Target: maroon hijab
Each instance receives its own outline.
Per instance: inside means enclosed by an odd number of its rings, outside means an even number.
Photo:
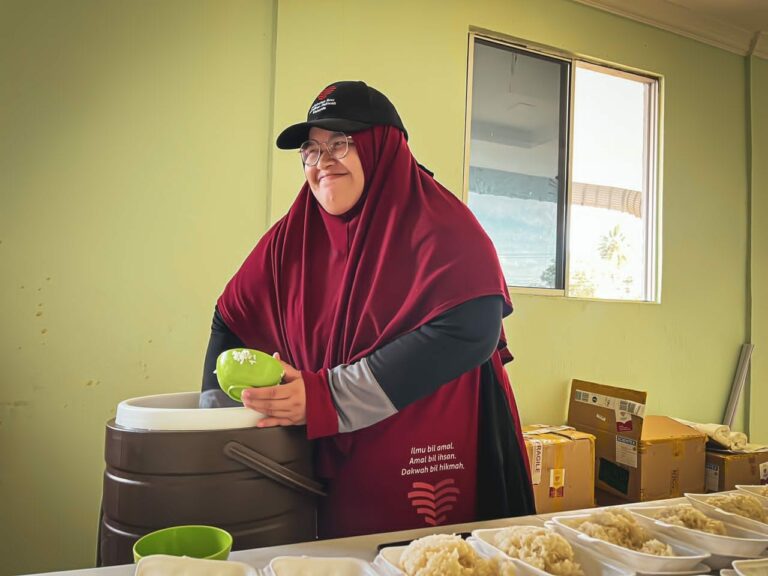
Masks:
[[[306,181],[288,213],[263,236],[218,300],[218,309],[230,329],[249,347],[270,353],[279,352],[282,358],[300,370],[317,371],[358,360],[389,341],[411,331],[458,304],[480,296],[499,295],[505,300],[505,316],[512,310],[503,275],[492,242],[465,205],[418,166],[401,131],[387,126],[378,126],[352,135],[365,175],[365,190],[359,202],[346,215],[331,216],[317,203]]]

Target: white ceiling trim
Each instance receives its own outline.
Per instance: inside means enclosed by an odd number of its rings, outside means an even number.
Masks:
[[[624,0],[574,0],[578,2],[587,5],[682,35],[740,55],[747,55],[751,52],[756,56],[768,59],[768,39],[765,33],[754,33],[665,0],[646,0],[631,2]]]

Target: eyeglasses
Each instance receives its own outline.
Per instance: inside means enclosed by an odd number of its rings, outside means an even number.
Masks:
[[[352,138],[341,132],[334,132],[326,142],[322,143],[316,140],[311,139],[304,142],[299,149],[299,151],[302,161],[305,166],[314,166],[318,164],[323,150],[324,145],[330,158],[338,160],[342,159],[348,154],[349,148]]]

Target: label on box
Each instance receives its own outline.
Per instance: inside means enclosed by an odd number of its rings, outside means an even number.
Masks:
[[[550,477],[549,498],[560,498],[564,497],[564,485],[565,469],[550,469]]]
[[[598,406],[619,412],[627,412],[632,415],[644,418],[645,405],[643,404],[634,402],[596,393],[592,393],[576,389],[574,396],[574,400],[588,404]]]
[[[616,428],[617,432],[625,432],[633,430],[632,415],[631,413],[617,409],[615,414],[616,424]]]
[[[763,484],[768,484],[768,462],[764,462],[759,465],[760,475],[760,483]]]
[[[637,441],[628,437],[616,436],[616,462],[630,467],[637,468]]]
[[[541,480],[541,475],[543,456],[543,443],[541,440],[529,439],[532,447],[532,456],[531,469],[532,485],[539,485]]]
[[[719,489],[719,480],[720,470],[718,464],[707,463],[705,471],[705,488],[707,492],[717,492]]]

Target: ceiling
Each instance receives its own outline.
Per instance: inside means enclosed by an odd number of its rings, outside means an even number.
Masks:
[[[768,0],[574,0],[580,3],[601,9],[664,29],[743,55],[751,54],[768,59]]]

